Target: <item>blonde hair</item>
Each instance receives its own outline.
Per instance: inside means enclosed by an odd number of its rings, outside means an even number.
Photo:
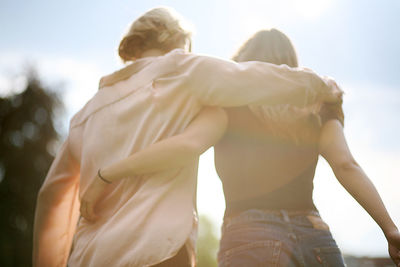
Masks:
[[[191,32],[189,28],[175,11],[170,8],[164,7],[157,7],[146,12],[132,23],[127,32],[120,42],[118,52],[121,59],[125,62],[134,60],[139,57],[140,57],[141,53],[149,49],[159,49],[165,52],[172,50],[179,47],[183,44],[190,44],[191,38]]]
[[[294,47],[289,38],[285,34],[280,31],[273,28],[268,30],[262,30],[256,33],[242,45],[232,59],[237,62],[250,61],[261,61],[276,64],[278,65],[285,64],[291,67],[298,67],[298,62],[296,53]]]

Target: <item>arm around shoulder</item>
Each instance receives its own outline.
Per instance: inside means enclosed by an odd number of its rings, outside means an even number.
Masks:
[[[339,101],[340,97],[338,93],[340,90],[334,81],[330,80],[324,79],[309,69],[303,68],[291,68],[285,65],[276,65],[263,62],[248,62],[238,63],[213,57],[188,54],[179,54],[176,59],[177,63],[178,72],[182,72],[183,86],[190,91],[202,101],[204,105],[214,105],[227,107],[254,104],[266,105],[285,104],[291,104],[299,106],[303,106],[321,100],[334,102]]]

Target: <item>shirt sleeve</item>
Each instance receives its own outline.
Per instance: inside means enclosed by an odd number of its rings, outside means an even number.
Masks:
[[[334,104],[327,103],[323,103],[319,112],[320,117],[321,119],[321,123],[322,125],[326,123],[328,121],[333,119],[337,119],[344,127],[344,113],[342,108],[342,104],[341,102],[339,103],[332,103]]]
[[[33,266],[66,266],[72,242],[72,239],[79,215],[79,202],[78,198],[79,192],[79,166],[69,150],[67,139],[62,146],[51,166],[47,176],[39,192],[35,214],[34,233],[33,256]]]
[[[291,68],[285,65],[276,65],[257,61],[239,63],[211,57],[191,54],[181,54],[177,61],[178,68],[183,74],[184,85],[186,89],[199,98],[202,103],[206,105],[215,105],[227,107],[254,104],[265,105],[288,104],[299,106],[304,106],[317,101],[324,94],[329,94],[333,91],[329,84],[311,70],[304,68]]]

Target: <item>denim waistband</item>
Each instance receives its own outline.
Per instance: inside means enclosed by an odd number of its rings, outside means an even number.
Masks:
[[[310,225],[310,221],[307,218],[307,216],[316,216],[320,217],[319,211],[313,210],[297,211],[283,210],[285,209],[277,210],[265,210],[251,209],[243,212],[239,214],[232,216],[224,216],[223,228],[227,228],[231,225],[238,224],[261,221],[281,221],[289,223],[302,224]]]

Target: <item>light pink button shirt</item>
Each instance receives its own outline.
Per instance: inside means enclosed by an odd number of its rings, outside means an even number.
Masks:
[[[252,104],[272,104],[289,103],[300,105],[312,103],[322,94],[330,93],[330,89],[321,78],[309,70],[297,69],[257,62],[236,63],[215,58],[191,54],[178,49],[163,56],[140,59],[124,69],[104,78],[101,90],[71,119],[69,136],[58,153],[41,189],[37,204],[34,237],[34,261],[37,266],[64,266],[68,263],[70,267],[79,266],[150,266],[173,256],[184,244],[193,253],[197,224],[195,196],[198,161],[196,160],[184,167],[141,177],[128,177],[110,185],[96,208],[101,219],[95,223],[90,223],[83,218],[79,219],[79,199],[95,177],[98,169],[124,158],[158,141],[182,132],[204,105],[234,106]]]

